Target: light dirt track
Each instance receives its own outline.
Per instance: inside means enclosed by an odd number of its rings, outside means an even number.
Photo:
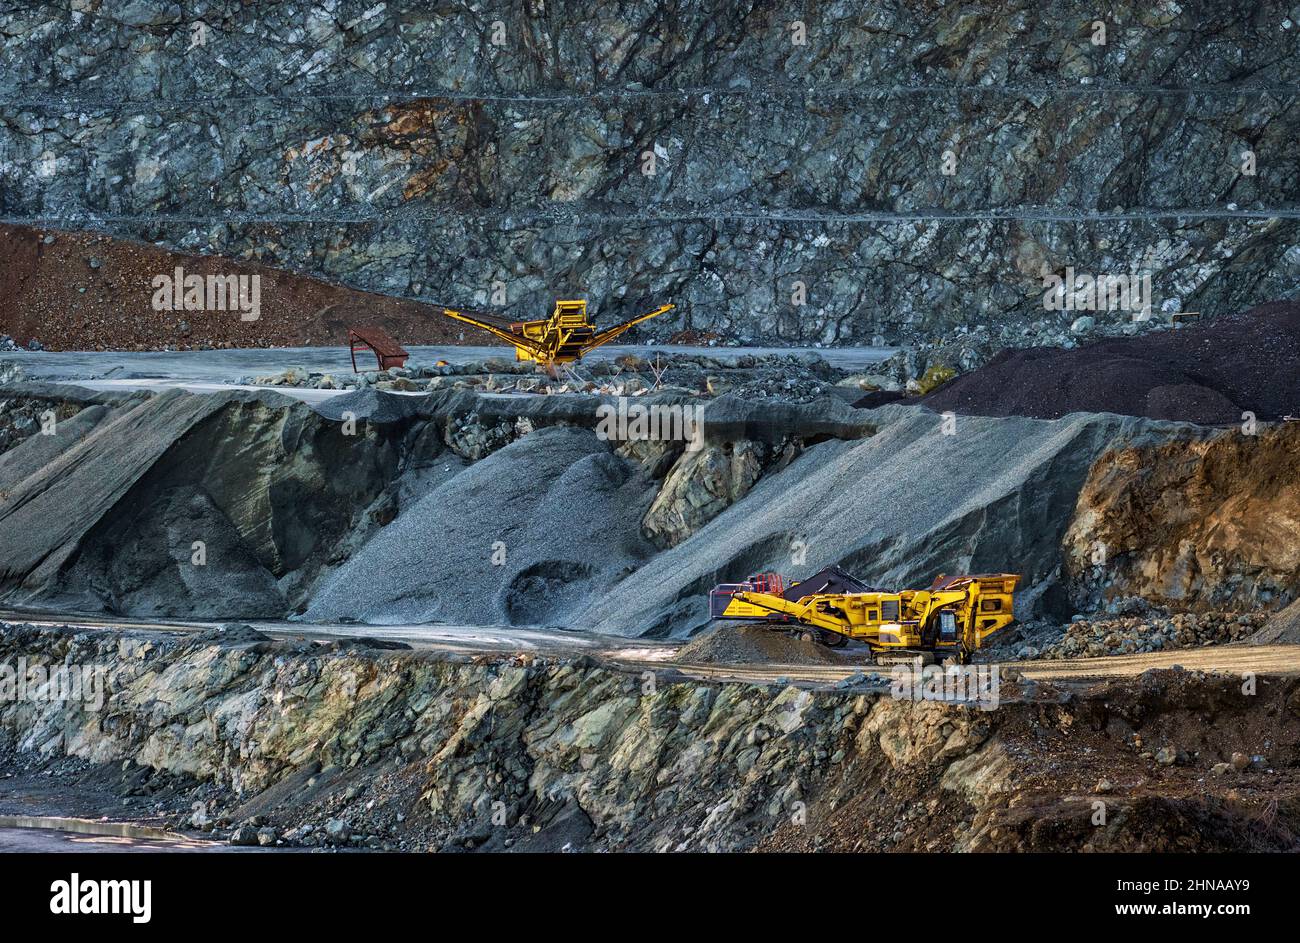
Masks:
[[[1084,681],[1136,676],[1150,669],[1165,669],[1177,666],[1187,669],[1238,675],[1246,673],[1277,676],[1300,675],[1300,645],[1279,645],[1261,646],[1231,645],[1146,654],[1065,660],[1053,660],[1004,663],[1002,667],[1012,667],[1027,679],[1038,681]],[[770,683],[779,678],[832,684],[859,672],[888,674],[888,667],[819,665],[782,665],[778,664],[715,666],[670,663],[686,674],[720,680]]]
[[[830,686],[860,672],[888,674],[888,669],[869,665],[809,665],[775,664],[702,665],[674,661],[678,644],[541,628],[506,626],[405,625],[389,626],[260,622],[253,625],[272,638],[321,640],[359,638],[404,642],[415,649],[454,652],[460,654],[587,654],[624,667],[661,670],[671,668],[689,677],[726,681],[771,684],[781,679]],[[1300,675],[1300,645],[1255,646],[1235,644],[1146,654],[1077,659],[1016,662],[1005,664],[1034,681],[1084,681],[1136,676],[1149,669],[1181,668],[1240,675],[1246,673],[1277,676]],[[219,625],[213,622],[169,622],[17,610],[0,610],[0,621],[134,631],[197,632]]]
[[[404,643],[418,650],[432,650],[468,654],[552,653],[562,655],[588,654],[615,661],[634,663],[657,663],[668,659],[679,648],[675,644],[544,627],[435,624],[414,624],[376,625],[345,623],[303,623],[284,621],[230,620],[154,620],[29,609],[0,609],[0,622],[94,629],[110,628],[124,631],[198,633],[231,622],[246,623],[275,639],[326,641],[348,639],[362,639]]]
[[[1017,663],[1016,667],[1023,675],[1034,680],[1091,679],[1137,675],[1149,669],[1179,666],[1189,670],[1213,671],[1234,674],[1250,673],[1273,675],[1300,675],[1300,645],[1275,645],[1257,646],[1233,644],[1136,655],[1127,655],[1095,658]]]

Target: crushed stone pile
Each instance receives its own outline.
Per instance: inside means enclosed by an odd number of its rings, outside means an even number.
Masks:
[[[660,392],[708,398],[730,394],[751,401],[777,400],[805,404],[829,395],[849,401],[854,395],[840,386],[846,374],[815,354],[772,354],[744,355],[726,360],[705,356],[673,354],[649,359],[629,354],[610,361],[595,361],[569,366],[561,376],[552,379],[536,369],[535,365],[494,358],[460,364],[418,365],[352,373],[311,371],[296,365],[275,373],[241,377],[239,382],[248,385],[339,390],[375,389],[382,391],[415,392],[454,390],[541,395],[577,393],[630,397]]]
[[[970,415],[1019,416],[1053,419],[1075,412],[1105,412],[1210,425],[1241,423],[1243,412],[1253,412],[1258,420],[1275,421],[1289,414],[1300,415],[1300,301],[1276,301],[1208,323],[1137,337],[1106,340],[1075,349],[1039,348],[1004,350],[982,368],[957,378],[924,399],[930,409]]]
[[[766,663],[789,664],[840,664],[846,661],[830,649],[810,640],[805,640],[790,632],[741,623],[722,623],[715,628],[697,636],[678,650],[675,660],[681,663],[715,665]]]
[[[35,585],[55,576],[77,553],[90,530],[109,512],[183,434],[213,414],[222,403],[216,398],[195,397],[170,391],[153,398],[140,397],[120,414],[88,409],[75,413],[63,431],[72,447],[53,436],[33,435],[20,446],[5,453],[2,471],[7,500],[0,507],[0,547],[5,548],[0,563],[0,582],[18,576]],[[35,451],[22,447],[32,443]]]
[[[591,431],[559,426],[535,430],[466,468],[422,497],[324,581],[306,615],[309,620],[336,621],[346,617],[382,625],[416,620],[474,624],[556,624],[567,620],[572,609],[628,574],[653,554],[654,547],[640,535],[640,522],[654,495],[654,486],[635,463],[616,456]]]
[[[282,618],[299,605],[321,569],[375,529],[395,498],[387,490],[397,469],[395,452],[373,431],[352,438],[304,405],[265,393],[236,391],[197,396],[173,390],[155,394],[96,393],[68,387],[34,387],[29,393],[0,400],[0,432],[9,416],[29,427],[32,411],[57,419],[54,435],[26,434],[0,447],[0,595],[9,603],[128,613],[146,617]]]
[[[0,396],[0,598],[12,604],[54,606],[152,617],[221,619],[283,618],[304,612],[321,591],[320,618],[356,618],[385,623],[415,619],[489,625],[563,623],[571,607],[605,594],[657,551],[643,532],[643,520],[660,486],[654,451],[623,450],[597,436],[599,397],[491,397],[451,390],[414,398],[369,389],[344,393],[312,407],[265,390],[210,393],[89,391],[72,385],[30,383]],[[754,403],[726,394],[709,401],[706,442],[745,442],[778,452],[792,428],[814,437],[861,438],[873,428],[866,414],[837,399],[807,405]],[[641,401],[673,407],[684,399],[655,395]],[[58,420],[56,435],[38,434],[50,416]],[[352,433],[338,421],[349,416],[358,422]],[[194,562],[200,540],[204,559]]]
[[[741,499],[694,522],[671,548],[660,550],[646,535],[646,515],[662,486],[642,458],[615,452],[593,432],[596,397],[487,397],[460,390],[406,398],[370,389],[346,393],[311,408],[266,392],[129,394],[84,394],[80,401],[52,386],[44,395],[60,412],[59,436],[27,435],[42,404],[16,400],[8,409],[21,433],[0,456],[0,483],[14,498],[0,507],[0,587],[14,602],[106,607],[125,613],[231,619],[304,615],[310,620],[356,619],[377,624],[426,620],[481,625],[563,625],[615,635],[686,639],[708,623],[707,592],[715,584],[771,569],[795,578],[834,562],[875,586],[927,586],[937,573],[1014,570],[1024,576],[1016,608],[1023,619],[1047,614],[1058,624],[1075,612],[1062,571],[1061,547],[1089,470],[1102,452],[1186,435],[1193,427],[1112,415],[1075,415],[1058,423],[1022,418],[960,417],[954,435],[926,408],[896,404],[860,411],[833,397],[809,406],[719,396],[708,403],[706,448],[744,442],[779,445],[793,428],[801,430],[805,446],[758,478]],[[365,420],[355,441],[329,422],[345,413]],[[195,539],[207,544],[207,566],[189,565]],[[791,565],[800,542],[807,562]],[[680,492],[710,498],[707,487]]]
[[[1133,654],[1190,648],[1241,641],[1251,637],[1267,622],[1268,615],[1260,613],[1207,612],[1091,619],[1082,619],[1069,624],[1056,642],[1040,647],[1030,644],[1021,645],[1014,653],[1017,658],[1046,660]]]
[[[924,408],[892,404],[872,411],[854,410],[879,428],[876,435],[861,440],[816,442],[785,468],[762,477],[742,501],[728,508],[682,542],[648,560],[636,574],[593,597],[575,617],[576,625],[615,635],[688,636],[708,623],[707,592],[713,585],[770,569],[796,577],[836,563],[871,585],[902,587],[928,586],[939,572],[1018,572],[1024,577],[1017,598],[1023,617],[1046,610],[1060,620],[1071,614],[1059,576],[1061,541],[1071,519],[1082,482],[1097,456],[1118,443],[1163,438],[1180,428],[1127,417],[1078,415],[1059,423],[1017,418],[961,417],[954,435],[943,435],[941,418]],[[806,548],[806,562],[796,569],[790,562],[797,541]]]

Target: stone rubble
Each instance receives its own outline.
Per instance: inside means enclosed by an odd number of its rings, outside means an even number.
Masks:
[[[1267,613],[1208,612],[1139,616],[1105,617],[1080,617],[1065,627],[1063,633],[1054,641],[1042,646],[1027,643],[1019,646],[1014,653],[1017,658],[1047,660],[1134,654],[1199,647],[1242,641],[1254,634],[1268,619]]]

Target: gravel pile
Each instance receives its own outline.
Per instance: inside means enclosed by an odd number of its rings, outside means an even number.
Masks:
[[[1146,441],[1161,433],[1144,420],[1112,416],[1076,416],[1057,424],[1028,419],[960,418],[952,435],[944,435],[941,417],[916,406],[893,405],[852,412],[879,427],[876,435],[857,441],[831,441],[812,445],[785,468],[760,479],[743,501],[723,511],[684,541],[650,559],[632,579],[592,598],[574,623],[611,634],[663,632],[680,639],[707,623],[707,591],[712,585],[769,569],[794,577],[837,563],[871,585],[906,587],[928,585],[940,572],[1020,572],[1024,578],[1017,598],[1026,615],[1047,608],[1060,620],[1072,614],[1051,590],[1059,585],[1060,547],[1088,469],[1101,452],[1120,443]],[[800,541],[807,554],[801,567],[790,564]]]
[[[570,610],[630,573],[653,553],[654,548],[640,536],[640,521],[653,497],[654,487],[635,464],[616,456],[590,431],[558,426],[533,431],[453,476],[405,510],[323,583],[306,615],[309,620],[352,618],[377,624],[416,621],[522,625],[567,623]]]
[[[1062,659],[1134,654],[1199,647],[1243,640],[1255,634],[1268,619],[1263,613],[1210,612],[1201,614],[1187,613],[1159,616],[1131,616],[1082,620],[1071,623],[1056,642],[1042,647],[1029,644],[1020,646],[1014,654],[1021,659]]]
[[[797,664],[839,664],[845,661],[828,648],[810,640],[804,640],[788,631],[774,629],[743,623],[721,623],[715,628],[696,637],[680,649],[675,657],[676,662],[691,664],[745,664],[758,663]]]
[[[0,456],[0,481],[9,492],[9,500],[0,503],[0,565],[4,577],[21,576],[28,588],[39,586],[59,573],[81,553],[89,535],[99,522],[181,437],[221,408],[222,397],[201,397],[170,391],[138,401],[108,417],[103,409],[83,408],[63,424],[59,436],[30,435],[26,442]],[[75,448],[66,448],[66,441],[79,442]],[[22,603],[24,596],[11,597]]]
[[[1300,644],[1300,600],[1293,602],[1271,616],[1265,625],[1249,640],[1254,644]]]
[[[343,390],[374,388],[387,391],[414,392],[453,390],[545,395],[580,393],[614,396],[637,396],[653,392],[674,393],[697,397],[714,397],[730,393],[750,401],[773,400],[804,404],[835,392],[834,380],[844,375],[819,357],[773,354],[760,356],[744,355],[731,364],[699,355],[674,355],[650,360],[628,355],[614,360],[577,364],[551,378],[531,364],[498,359],[457,364],[417,365],[356,373],[327,373],[293,367],[271,374],[242,377],[241,383],[247,385]]]
[[[831,392],[833,388],[831,384],[816,380],[793,377],[772,377],[743,383],[730,390],[734,394],[757,400],[769,399],[778,399],[791,402],[806,403],[811,402]]]
[[[1016,415],[1055,419],[1072,412],[1104,412],[1207,424],[1240,424],[1243,412],[1252,411],[1259,420],[1276,420],[1300,410],[1300,302],[1278,301],[1208,323],[1139,337],[1108,340],[1075,349],[1037,348],[1003,351],[984,367],[952,381],[923,400],[932,410],[1001,417]]]

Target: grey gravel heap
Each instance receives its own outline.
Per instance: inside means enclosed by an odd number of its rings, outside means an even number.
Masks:
[[[613,634],[689,634],[708,622],[707,594],[713,585],[770,569],[796,578],[837,563],[871,585],[907,588],[926,586],[941,572],[1017,572],[1024,578],[1017,595],[1017,615],[1023,618],[1045,611],[1068,616],[1060,571],[1060,543],[1073,514],[1080,486],[1097,455],[1121,442],[1159,439],[1178,432],[1178,425],[1107,415],[1075,414],[1055,422],[1013,418],[958,417],[952,435],[946,435],[944,418],[921,407],[894,405],[860,412],[878,426],[877,434],[860,441],[831,441],[813,445],[776,473],[764,476],[743,498],[676,545],[655,556],[627,581],[613,586],[575,616],[579,624]]]
[[[379,623],[437,621],[482,623],[563,624],[573,608],[643,564],[655,550],[640,534],[640,522],[654,494],[653,484],[635,464],[613,454],[591,431],[554,427],[535,431],[489,455],[427,494],[376,536],[321,587],[305,617],[329,622],[344,617]]]

